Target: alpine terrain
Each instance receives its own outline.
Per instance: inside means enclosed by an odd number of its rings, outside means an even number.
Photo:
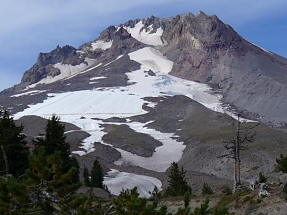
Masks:
[[[35,64],[24,73],[20,83],[0,93],[0,105],[2,110],[9,110],[18,124],[23,124],[26,139],[30,142],[44,132],[46,121],[54,115],[58,116],[65,125],[67,140],[70,144],[72,153],[78,159],[82,172],[85,166],[91,168],[95,159],[100,162],[105,173],[104,183],[112,194],[118,195],[122,190],[136,186],[141,196],[148,197],[156,185],[160,191],[168,186],[168,169],[173,161],[186,170],[186,178],[194,194],[199,194],[204,183],[208,183],[215,193],[220,193],[223,187],[228,186],[232,187],[234,161],[222,155],[227,154],[224,142],[233,138],[236,134],[237,114],[242,112],[240,121],[253,125],[259,122],[254,141],[250,143],[247,150],[241,151],[241,180],[247,183],[262,173],[271,181],[277,183],[284,180],[284,174],[275,171],[276,158],[287,151],[286,139],[287,111],[287,59],[259,47],[244,39],[230,26],[224,23],[214,15],[210,16],[200,12],[196,15],[188,13],[166,18],[151,17],[143,19],[130,20],[118,26],[109,26],[95,40],[85,43],[78,48],[70,46],[57,47],[49,53],[40,53]]]

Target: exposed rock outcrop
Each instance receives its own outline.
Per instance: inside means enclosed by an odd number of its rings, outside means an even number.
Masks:
[[[75,48],[67,45],[62,47],[58,46],[57,45],[56,49],[48,53],[40,53],[38,56],[37,61],[30,69],[25,72],[21,80],[21,82],[27,82],[30,84],[36,83],[37,82],[48,76],[54,77],[60,74],[60,70],[57,68],[53,67],[54,64],[60,63],[65,64],[69,64],[73,66],[78,65],[84,62],[85,58],[79,54]]]

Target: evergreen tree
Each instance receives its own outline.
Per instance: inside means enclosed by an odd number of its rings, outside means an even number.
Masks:
[[[202,195],[209,195],[213,194],[213,192],[210,186],[206,183],[204,183],[202,189]]]
[[[267,181],[267,179],[261,171],[259,174],[259,183],[266,183]]]
[[[51,119],[48,120],[45,130],[45,134],[42,138],[37,138],[34,142],[35,148],[37,148],[43,146],[47,155],[51,155],[55,152],[58,151],[60,154],[60,156],[64,163],[63,166],[64,171],[68,171],[71,167],[75,167],[77,170],[74,174],[72,178],[72,182],[75,183],[79,181],[79,164],[76,158],[71,155],[70,147],[69,143],[66,142],[66,135],[64,134],[65,130],[65,126],[60,122],[60,118],[54,115],[53,115]]]
[[[45,151],[45,147],[41,146],[37,147],[29,157],[30,168],[25,172],[23,184],[28,188],[27,194],[29,197],[31,202],[31,206],[33,206],[35,211],[42,211],[38,214],[61,214],[60,211],[70,214],[78,205],[75,205],[76,200],[75,196],[77,196],[76,191],[82,185],[79,183],[72,183],[73,175],[78,171],[76,167],[72,167],[68,170],[64,170],[64,160],[62,159],[59,151],[55,151],[52,155],[47,155]]]
[[[54,115],[53,115],[51,119],[48,120],[45,130],[45,134],[43,137],[37,138],[34,142],[34,143],[36,147],[43,146],[45,147],[46,154],[49,155],[53,154],[55,151],[59,151],[62,159],[67,160],[69,159],[71,153],[69,144],[66,141],[66,135],[64,134],[65,130],[65,126],[60,122],[60,118]]]
[[[91,171],[91,183],[90,181],[91,187],[103,188],[104,187],[103,184],[103,174],[101,166],[99,162],[97,161],[99,160],[95,160]]]
[[[168,177],[169,177],[168,184],[169,182],[169,184],[166,190],[165,195],[176,196],[183,196],[186,192],[190,192],[191,194],[191,188],[187,183],[185,179],[185,175],[186,171],[184,171],[183,166],[180,171],[178,165],[175,161],[171,165]]]
[[[5,112],[0,111],[0,145],[1,149],[0,158],[0,170],[2,174],[11,174],[17,177],[18,176],[24,173],[25,169],[28,168],[28,157],[29,151],[27,145],[26,147],[27,142],[25,140],[25,136],[22,132],[24,127],[22,126],[17,126],[14,121],[12,117],[10,117],[8,111],[3,111]]]
[[[83,174],[84,182],[85,186],[90,187],[91,185],[91,183],[90,174],[88,169],[85,165],[84,167]]]
[[[284,173],[287,173],[287,156],[283,156],[283,153],[282,155],[281,153],[280,158],[276,158],[277,166],[278,169]]]

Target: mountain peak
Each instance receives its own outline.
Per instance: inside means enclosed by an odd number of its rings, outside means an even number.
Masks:
[[[285,100],[278,101],[278,108],[272,107],[274,98],[273,90],[264,95],[261,102],[247,102],[246,97],[253,101],[262,90],[259,85],[267,80],[273,83],[280,98],[285,96],[285,91],[280,90],[287,81],[286,72],[286,60],[255,46],[243,38],[231,27],[222,22],[216,15],[209,16],[200,10],[196,15],[190,13],[186,13],[167,18],[161,18],[153,16],[146,18],[130,20],[118,26],[110,26],[106,29],[93,41],[84,44],[77,49],[71,46],[58,47],[49,53],[40,53],[36,63],[23,75],[22,82],[28,85],[40,83],[50,83],[82,72],[94,65],[107,62],[148,46],[157,49],[170,60],[174,63],[169,74],[185,79],[208,84],[223,95],[224,101],[231,104],[238,109],[245,109],[254,114],[254,119],[260,115],[265,117],[267,121],[275,119],[279,120],[276,110],[285,107]],[[269,108],[258,108],[265,105],[267,97],[271,102]],[[243,85],[242,78],[249,84]],[[256,89],[251,86],[257,85]],[[45,79],[50,81],[41,81]]]

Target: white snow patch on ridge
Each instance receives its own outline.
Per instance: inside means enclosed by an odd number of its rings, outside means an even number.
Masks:
[[[113,41],[106,42],[101,40],[97,40],[99,41],[93,42],[91,44],[93,50],[99,49],[106,50],[110,48],[111,48],[112,44]]]
[[[155,33],[151,33],[152,29],[153,31],[152,25],[148,26],[147,31],[145,30],[147,29],[143,29],[144,24],[140,21],[133,27],[135,28],[125,27],[125,28],[131,35],[132,37],[141,42],[146,44],[156,46],[160,46],[164,44],[162,40],[163,29],[159,27]]]
[[[151,70],[155,72],[161,72],[167,74],[171,71],[173,64],[173,62],[169,60],[164,56],[157,50],[153,48],[149,47],[147,47],[134,52],[133,52],[129,54],[131,60],[133,60],[138,62],[143,65],[142,66],[143,69],[147,69]]]
[[[138,192],[139,192],[141,197],[147,197],[147,198],[151,196],[149,192],[153,190],[155,186],[159,189],[160,192],[162,185],[161,181],[156,178],[151,177],[142,175],[138,175],[131,173],[123,172],[117,171],[119,170],[112,169],[104,179],[104,183],[108,188],[110,190],[112,194],[119,195],[123,188],[124,189],[133,189],[136,185]]]
[[[32,90],[34,91],[23,92],[25,93],[16,94],[9,97],[18,97],[28,95],[34,95],[39,94],[43,92],[46,92],[46,90]]]
[[[106,78],[108,77],[102,76],[98,76],[100,77],[96,77],[90,78],[91,82],[93,80],[97,80]]]

